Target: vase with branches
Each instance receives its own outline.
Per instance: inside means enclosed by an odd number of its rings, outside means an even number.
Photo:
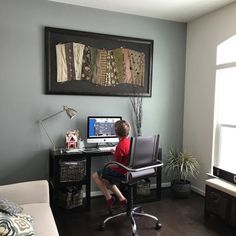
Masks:
[[[142,134],[142,126],[143,110],[142,108],[143,104],[143,98],[141,97],[130,97],[130,101],[132,106],[133,115],[133,119],[135,130],[136,137],[137,136],[141,136]]]

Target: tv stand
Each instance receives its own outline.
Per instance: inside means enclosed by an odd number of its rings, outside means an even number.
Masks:
[[[205,204],[205,217],[209,216],[213,214],[219,217],[225,222],[230,225],[234,227],[236,227],[236,185],[227,181],[219,179],[220,178],[214,178],[205,181],[206,185]]]

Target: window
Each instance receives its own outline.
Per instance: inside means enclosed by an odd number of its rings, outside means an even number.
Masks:
[[[236,35],[218,45],[217,50],[217,61],[216,80],[215,103],[215,132],[213,161],[212,163],[213,165],[230,172],[236,173],[236,153],[235,149],[236,145]]]
[[[217,65],[220,65],[233,62],[236,62],[236,35],[235,35],[230,38],[226,40],[222,43],[217,46]]]

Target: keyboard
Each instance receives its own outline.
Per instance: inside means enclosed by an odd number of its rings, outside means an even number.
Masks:
[[[115,150],[116,146],[105,146],[97,148],[101,151],[106,152],[111,152]]]
[[[83,152],[88,153],[98,152],[101,151],[97,148],[90,147],[92,148],[85,148],[84,147]]]
[[[69,149],[64,151],[67,153],[80,153],[84,150],[82,149]]]

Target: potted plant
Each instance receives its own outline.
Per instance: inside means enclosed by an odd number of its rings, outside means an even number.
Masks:
[[[196,176],[199,172],[199,164],[197,160],[191,154],[187,152],[183,152],[171,149],[168,156],[165,166],[166,173],[172,178],[171,184],[171,188],[173,193],[176,198],[184,198],[188,197],[191,191],[191,183],[189,179],[191,177],[196,177]]]

